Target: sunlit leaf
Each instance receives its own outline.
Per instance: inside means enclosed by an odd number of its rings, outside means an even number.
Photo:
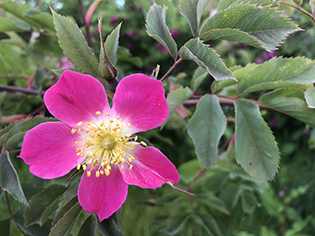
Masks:
[[[204,97],[200,99],[195,112],[189,122],[187,126],[187,130],[194,143],[197,156],[198,159],[201,163],[204,168],[211,168],[216,162],[218,155],[218,142],[224,131],[226,126],[226,119],[224,114],[219,103],[218,99],[215,95],[211,96],[206,94]]]
[[[28,204],[26,199],[22,188],[16,171],[11,162],[9,158],[9,154],[10,153],[6,152],[2,154],[0,154],[0,183],[3,190],[6,191],[12,195],[15,199],[19,201],[23,204],[26,205]]]
[[[309,108],[315,108],[315,88],[309,88],[305,93],[305,97],[307,104]]]
[[[266,181],[273,178],[277,170],[279,159],[280,159],[279,152],[275,139],[270,129],[261,116],[258,105],[245,100],[239,100],[234,102],[236,113],[236,133],[235,137],[236,157],[237,162],[240,163],[243,168],[247,173],[261,181]]]
[[[201,30],[201,39],[206,40],[210,40],[217,38],[238,41],[236,33],[232,36],[232,32],[217,30],[218,29],[237,29],[248,34],[248,35],[257,39],[261,45],[259,47],[269,51],[276,49],[288,35],[301,29],[297,25],[290,21],[288,17],[284,16],[281,11],[277,11],[277,9],[266,6],[259,6],[248,4],[244,4],[241,2],[218,12],[206,22]],[[240,42],[249,44],[253,46],[258,46],[253,44],[253,38],[247,37],[243,34],[240,38]],[[214,30],[215,34],[210,32]],[[224,35],[229,32],[226,36]]]
[[[105,51],[113,65],[115,66],[117,62],[117,53],[119,41],[120,32],[121,24],[123,23],[120,23],[107,37],[105,41]]]
[[[190,27],[192,33],[194,37],[198,36],[199,32],[199,28],[201,17],[206,7],[209,2],[209,0],[181,0],[180,3],[180,14],[184,16],[186,19]]]
[[[54,19],[54,23],[56,28],[58,40],[61,48],[62,48],[64,53],[69,60],[79,69],[95,77],[99,77],[98,68],[98,63],[95,56],[92,52],[87,43],[81,31],[78,26],[68,19],[58,14],[52,10],[52,12]]]
[[[250,2],[250,4],[257,4],[257,6],[263,5],[262,6],[270,5],[274,3],[274,1],[270,0],[222,0],[224,1],[220,1],[218,5],[218,11],[224,10],[233,4],[234,5],[238,5],[236,4]]]
[[[230,78],[235,79],[232,73],[226,66],[223,62],[219,55],[211,48],[205,44],[197,38],[198,39],[193,39],[189,41],[182,46],[179,52],[179,56],[184,59],[188,59],[193,61],[199,66],[204,69],[217,80],[222,80]]]
[[[172,37],[168,27],[167,28],[166,21],[166,13],[167,7],[162,7],[154,3],[149,10],[147,15],[146,22],[146,27],[148,35],[155,39],[156,40],[163,45],[174,59],[175,61],[177,58],[177,47],[176,43]]]

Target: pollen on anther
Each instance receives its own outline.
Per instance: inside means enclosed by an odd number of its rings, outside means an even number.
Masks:
[[[108,113],[105,114],[108,116],[110,116],[110,114]]]
[[[75,141],[75,146],[78,146],[78,141]]]
[[[130,129],[131,125],[131,124],[129,123],[127,124]]]
[[[81,121],[77,123],[77,126],[79,126],[83,125],[83,122]]]
[[[143,141],[142,141],[139,143],[146,147],[148,145]]]
[[[73,135],[76,131],[76,129],[72,128],[71,132]]]
[[[99,177],[100,176],[100,172],[98,171],[96,171],[96,177]]]
[[[102,113],[99,111],[98,111],[94,114],[99,115]]]
[[[81,166],[80,162],[77,166],[77,169],[80,170]]]
[[[130,171],[132,169],[133,165],[131,163],[130,167]]]
[[[87,177],[90,177],[91,175],[91,171],[87,171]]]

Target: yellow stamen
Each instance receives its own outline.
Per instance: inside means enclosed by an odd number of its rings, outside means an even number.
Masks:
[[[77,123],[77,126],[79,126],[83,125],[83,122],[81,121]]]
[[[71,132],[73,135],[76,131],[76,129],[72,128]]]
[[[99,111],[98,111],[94,114],[99,115],[102,113]]]
[[[139,143],[146,147],[148,145],[143,141],[142,141]]]

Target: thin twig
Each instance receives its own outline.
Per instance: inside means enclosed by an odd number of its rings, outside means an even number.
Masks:
[[[78,0],[81,16],[82,18],[82,22],[85,28],[86,32],[86,39],[89,47],[93,46],[92,45],[91,41],[91,37],[90,32],[89,25],[86,24],[85,18],[85,14],[82,2],[82,0]]]
[[[27,88],[22,88],[13,86],[5,85],[0,85],[0,90],[3,90],[11,92],[19,92],[27,94],[38,95],[38,94],[42,94],[45,92],[39,92],[39,91]]]
[[[6,191],[4,192],[6,199],[7,205],[11,220],[13,218],[13,214],[11,208],[8,196],[8,194]]]
[[[160,80],[161,81],[163,81],[170,73],[180,62],[182,62],[183,59],[181,58],[179,58],[173,65],[165,74]]]
[[[299,11],[300,11],[310,17],[315,24],[315,16],[314,16],[310,13],[300,7],[301,6],[291,4],[283,1],[280,1],[280,3],[294,8],[298,10]]]

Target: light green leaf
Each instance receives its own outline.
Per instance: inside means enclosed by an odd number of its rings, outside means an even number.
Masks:
[[[270,5],[274,3],[274,1],[270,0],[224,0],[219,2],[218,8],[217,10],[219,11],[224,10],[233,4],[234,5],[238,5],[236,4],[250,2],[250,4],[257,4],[257,6],[261,5],[263,6]]]
[[[117,53],[119,41],[120,32],[121,24],[123,23],[120,23],[107,37],[105,41],[105,51],[113,65],[115,66],[117,62]]]
[[[91,215],[91,216],[87,218],[81,227],[79,232],[77,236],[97,236],[97,220],[94,215]]]
[[[230,210],[235,206],[239,198],[241,190],[237,184],[231,183],[232,184],[228,184],[221,192],[219,196],[220,199],[224,201],[227,209]]]
[[[114,220],[114,216],[112,216],[107,219],[105,219],[101,222],[98,221],[97,227],[99,232],[104,236],[123,236],[123,235],[115,219]]]
[[[264,94],[259,100],[258,102],[263,105],[267,106],[301,121],[305,123],[315,129],[315,110],[308,108],[306,101],[305,101],[303,92],[295,89],[281,89],[275,91]]]
[[[209,236],[210,235],[216,236],[220,236],[222,235],[217,223],[214,218],[210,215],[209,214],[197,213],[196,216],[198,216],[202,223],[201,226],[205,229]]]
[[[248,190],[243,190],[242,194],[241,195],[241,199],[242,209],[244,213],[252,214],[254,210],[257,205],[257,199],[254,193]]]
[[[189,41],[182,46],[179,52],[179,56],[184,59],[192,60],[199,66],[204,69],[217,80],[222,80],[232,78],[230,79],[235,79],[231,71],[228,69],[219,56],[213,49],[206,45],[201,41],[197,38],[198,39],[193,39]]]
[[[272,187],[267,183],[263,183],[262,186],[263,190],[260,194],[260,196],[261,202],[264,207],[264,209],[268,212],[270,216],[276,217],[281,223],[283,219],[284,218],[282,212],[284,208],[283,203],[282,203],[274,192]]]
[[[36,194],[30,199],[29,204],[30,207],[26,209],[24,213],[25,225],[29,226],[33,224],[38,224],[42,226],[48,218],[46,213],[45,215],[44,213],[47,208],[50,208],[46,211],[49,211],[51,214],[57,207],[57,205],[53,202],[65,191],[65,187],[64,187],[60,185],[50,185],[42,191],[40,193]],[[50,209],[53,207],[50,207],[51,203],[55,209]]]
[[[277,236],[277,235],[273,230],[266,227],[267,226],[262,226],[260,229],[260,236]]]
[[[255,68],[250,71],[239,81],[238,86],[238,93],[247,93],[264,90],[276,89],[278,88],[295,87],[299,85],[306,84],[315,83],[315,78],[314,76],[315,72],[315,62],[307,58],[299,57],[294,58],[274,58],[264,63],[259,65]]]
[[[77,221],[83,211],[82,207],[80,206],[78,202],[73,206],[71,207],[69,211],[67,211],[59,221],[53,226],[49,235],[50,236],[70,235],[70,233],[73,227]]]
[[[203,68],[199,67],[195,70],[195,71],[193,75],[193,77],[191,83],[191,87],[192,93],[194,93],[205,79],[207,77],[208,73]]]
[[[201,164],[197,159],[193,159],[180,165],[178,169],[178,172],[180,176],[181,181],[183,181],[188,184],[190,183],[198,172],[203,169],[202,165]]]
[[[310,88],[305,92],[304,96],[305,94],[305,99],[307,103],[307,106],[310,108],[315,108],[315,88]]]
[[[61,48],[62,48],[64,53],[69,60],[79,69],[97,78],[100,76],[98,72],[98,64],[97,60],[95,56],[89,47],[80,29],[71,21],[65,17],[58,14],[52,10],[52,12],[57,33],[58,40]]]
[[[194,143],[197,156],[198,159],[201,163],[204,168],[210,168],[216,163],[218,155],[218,142],[224,131],[226,126],[226,119],[224,114],[220,106],[218,98],[215,96],[206,95],[200,99],[195,112],[189,122],[187,126],[187,130],[189,135],[192,139]]]
[[[9,158],[9,154],[6,150],[6,152],[2,154],[0,154],[0,184],[3,190],[6,191],[11,194],[14,198],[20,202],[25,205],[29,205],[28,204],[26,199],[22,188],[16,171]]]
[[[280,159],[278,147],[270,129],[261,116],[258,105],[245,100],[235,101],[236,119],[236,133],[235,137],[236,157],[237,162],[240,163],[243,168],[247,173],[261,181],[266,181],[273,178],[277,170],[279,159]]]
[[[301,29],[297,25],[290,21],[288,17],[284,16],[281,11],[277,11],[277,9],[269,6],[256,7],[256,5],[244,4],[241,2],[216,13],[212,18],[208,19],[201,30],[201,38],[204,40],[211,40],[213,36],[216,38],[225,39],[226,31],[218,31],[215,33],[208,32],[210,31],[220,29],[237,29],[247,33],[251,36],[258,39],[261,45],[260,47],[269,51],[276,49],[288,35]],[[246,43],[246,40],[254,46],[252,39],[246,39],[245,36],[240,37],[241,42]],[[238,41],[236,34],[231,37],[231,33],[227,33],[227,39]],[[207,38],[207,34],[209,34]]]
[[[186,19],[190,27],[192,33],[194,37],[197,37],[199,32],[199,28],[201,17],[206,7],[209,2],[209,0],[181,0],[180,3],[180,14],[184,16]]]
[[[167,7],[162,7],[154,3],[150,8],[147,15],[146,22],[146,27],[148,35],[156,40],[163,45],[174,59],[175,61],[177,58],[177,47],[176,43],[172,37],[170,33],[169,29],[166,24],[166,13]]]
[[[24,25],[21,20],[17,22],[18,21],[13,22],[11,19],[5,18],[1,17],[3,18],[0,18],[0,30],[1,34],[3,32],[12,31],[16,32],[29,30],[32,28],[25,22],[24,21]]]

